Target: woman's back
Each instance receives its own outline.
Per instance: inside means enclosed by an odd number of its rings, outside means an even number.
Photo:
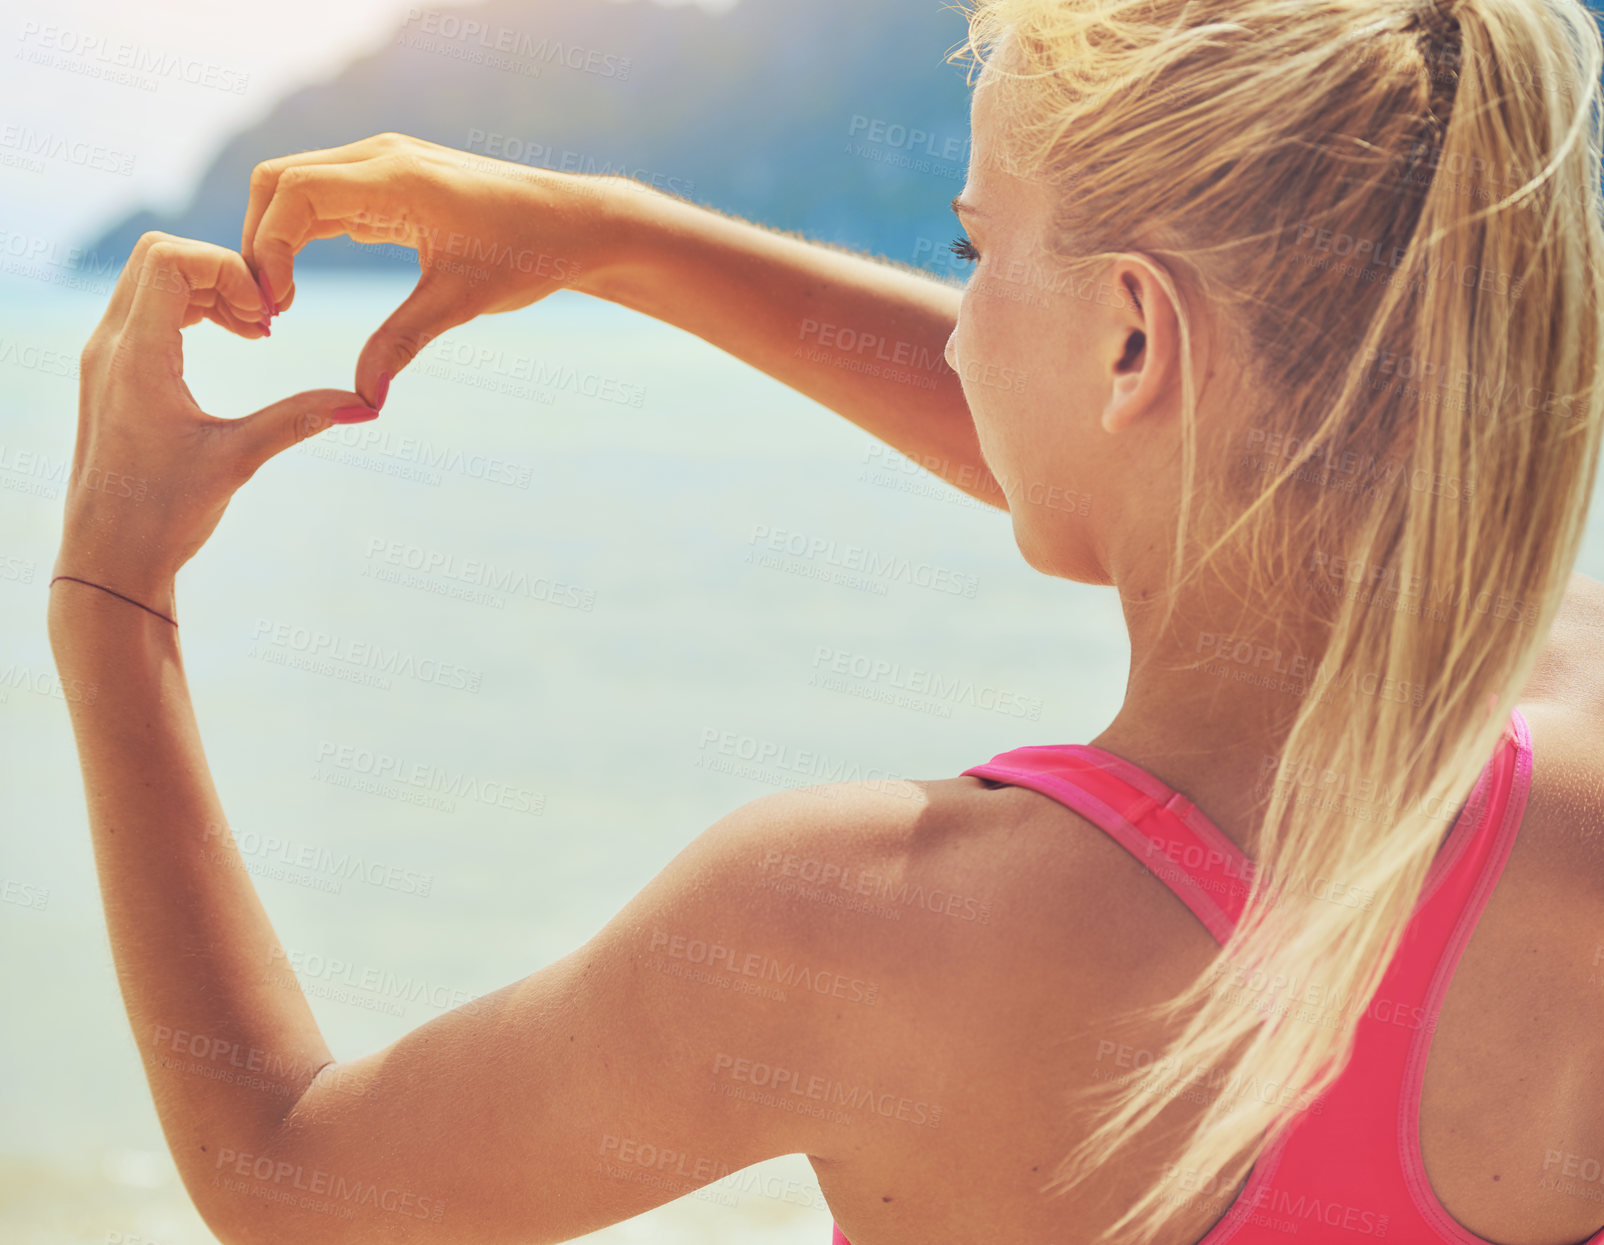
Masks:
[[[1116,840],[1066,806],[1032,791],[968,778],[936,785],[938,825],[971,825],[986,847],[964,849],[966,886],[992,904],[993,920],[952,934],[937,964],[914,966],[924,998],[923,1058],[909,1072],[943,1107],[939,1130],[917,1128],[871,1161],[814,1158],[821,1186],[855,1245],[898,1245],[912,1241],[1071,1242],[1088,1239],[1166,1173],[1163,1147],[1138,1147],[1065,1199],[1032,1195],[1079,1138],[1067,1128],[1066,1092],[1120,1076],[1164,1050],[1175,1033],[1161,1024],[1124,1024],[1121,1014],[1172,995],[1207,968],[1218,946],[1198,918]],[[1604,918],[1604,666],[1596,657],[1604,625],[1604,585],[1577,577],[1519,712],[1530,732],[1533,769],[1526,805],[1507,859],[1442,1000],[1435,1026],[1413,1007],[1382,1018],[1429,1038],[1418,1140],[1431,1192],[1448,1215],[1476,1235],[1456,1236],[1446,1220],[1444,1240],[1512,1245],[1567,1245],[1590,1238],[1604,1222]],[[1384,1206],[1357,1205],[1302,1188],[1306,1201],[1263,1204],[1261,1222],[1307,1239],[1400,1235]],[[1172,1171],[1167,1176],[1182,1209],[1164,1243],[1201,1242],[1234,1198]],[[1183,1092],[1166,1108],[1165,1125],[1187,1126],[1201,1114],[1201,1104]],[[1396,1102],[1373,1105],[1383,1122],[1399,1116]],[[930,837],[956,844],[957,830]]]

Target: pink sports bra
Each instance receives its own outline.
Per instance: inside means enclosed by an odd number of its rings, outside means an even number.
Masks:
[[[1290,1235],[1316,1245],[1373,1238],[1454,1245],[1494,1245],[1454,1221],[1431,1190],[1422,1160],[1418,1124],[1425,1068],[1439,1011],[1453,973],[1508,857],[1526,805],[1532,770],[1531,735],[1517,710],[1438,854],[1398,951],[1359,1025],[1353,1055],[1340,1077],[1255,1164],[1242,1191],[1198,1245],[1285,1245]],[[1251,860],[1191,802],[1139,767],[1092,745],[1022,747],[967,771],[966,775],[1031,789],[1071,808],[1117,840],[1179,898],[1222,943],[1241,914],[1252,873]],[[839,1226],[834,1226],[831,1245],[851,1245]],[[1603,1228],[1586,1245],[1604,1245]]]

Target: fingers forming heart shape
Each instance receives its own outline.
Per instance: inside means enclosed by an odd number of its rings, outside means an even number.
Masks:
[[[79,418],[57,574],[79,576],[142,600],[170,597],[172,575],[206,542],[235,491],[273,456],[333,424],[371,419],[378,415],[352,391],[328,389],[299,393],[238,419],[219,419],[200,409],[183,379],[182,329],[207,318],[249,339],[265,335],[265,305],[256,277],[240,254],[215,245],[151,232],[140,238],[81,357]]]

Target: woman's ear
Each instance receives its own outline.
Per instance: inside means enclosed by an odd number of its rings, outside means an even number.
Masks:
[[[1155,410],[1162,412],[1177,389],[1179,373],[1179,321],[1174,304],[1154,262],[1144,256],[1129,254],[1117,257],[1110,275],[1115,297],[1107,307],[1109,334],[1108,399],[1100,422],[1106,433],[1118,434]]]

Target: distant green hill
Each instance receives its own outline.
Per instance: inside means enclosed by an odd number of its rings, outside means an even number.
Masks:
[[[217,153],[187,207],[176,215],[136,212],[90,244],[99,255],[123,254],[150,227],[237,246],[250,169],[262,159],[394,131],[529,164],[628,173],[727,212],[890,258],[947,268],[943,247],[957,230],[947,205],[962,185],[968,154],[968,92],[962,69],[944,57],[963,37],[963,18],[943,0],[744,0],[725,15],[627,0],[492,0],[460,9],[416,9],[385,46],[352,62],[334,80],[290,94],[259,124],[237,134]],[[306,262],[325,265],[392,264],[396,256],[331,240],[308,247]]]

